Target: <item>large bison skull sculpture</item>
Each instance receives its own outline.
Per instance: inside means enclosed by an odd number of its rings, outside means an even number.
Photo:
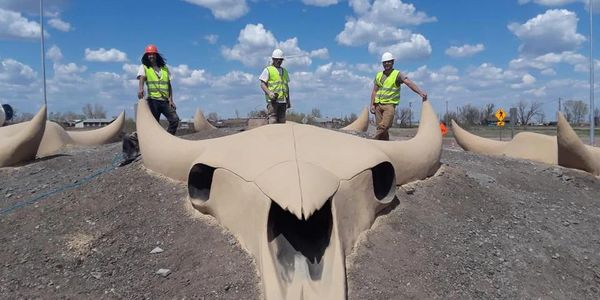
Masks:
[[[371,226],[378,212],[395,198],[396,185],[427,177],[437,171],[441,150],[441,136],[436,115],[429,103],[424,101],[419,131],[413,139],[399,142],[375,141],[312,126],[292,123],[267,125],[237,134],[208,140],[194,141],[180,139],[165,132],[153,118],[145,101],[141,100],[138,105],[137,130],[144,166],[176,180],[187,181],[189,198],[197,210],[212,215],[235,235],[242,245],[255,257],[263,282],[265,297],[269,299],[343,299],[346,295],[345,257],[351,250],[360,234]]]

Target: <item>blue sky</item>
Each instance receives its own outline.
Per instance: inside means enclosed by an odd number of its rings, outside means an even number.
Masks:
[[[318,107],[326,117],[358,113],[369,101],[373,78],[381,67],[379,60],[382,52],[389,51],[397,57],[395,67],[406,74],[427,92],[438,113],[444,113],[446,101],[451,111],[468,103],[479,106],[489,103],[507,109],[520,100],[543,102],[547,119],[553,119],[559,97],[589,102],[589,0],[459,0],[455,1],[353,0],[348,1],[326,0],[283,1],[241,0],[101,1],[45,0],[46,69],[49,112],[80,111],[86,103],[102,104],[111,117],[124,110],[131,116],[137,89],[136,73],[144,47],[152,42],[166,58],[173,77],[174,94],[180,117],[190,119],[198,106],[206,112],[216,112],[222,117],[245,116],[249,111],[265,108],[258,78],[274,47],[282,48],[288,57],[284,64],[290,73],[293,110],[308,113]],[[0,102],[12,104],[19,112],[35,112],[43,102],[40,48],[39,0],[0,0]],[[600,77],[600,25],[594,29],[596,78]],[[419,99],[405,86],[402,91],[401,108]],[[594,0],[594,19],[600,11],[600,0]],[[600,95],[599,83],[596,79],[595,95]]]

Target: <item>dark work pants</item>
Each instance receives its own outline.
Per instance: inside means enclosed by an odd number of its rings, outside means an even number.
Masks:
[[[167,131],[173,135],[175,135],[179,122],[180,121],[175,109],[172,108],[166,100],[157,100],[149,98],[148,97],[147,101],[152,114],[158,123],[160,116],[161,112],[166,118],[169,123]]]

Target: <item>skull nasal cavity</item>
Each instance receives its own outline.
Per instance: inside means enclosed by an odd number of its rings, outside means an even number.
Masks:
[[[209,199],[213,176],[215,168],[202,164],[195,164],[191,169],[188,178],[188,190],[189,196],[193,199],[202,201],[206,201]]]
[[[395,195],[395,172],[393,167],[390,162],[382,162],[376,166],[371,169],[372,173],[373,184],[374,190],[375,195],[378,200],[383,200],[391,195]]]

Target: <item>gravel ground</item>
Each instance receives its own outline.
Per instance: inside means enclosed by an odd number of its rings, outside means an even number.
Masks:
[[[377,299],[434,298],[453,299],[488,298],[599,299],[600,292],[600,181],[587,173],[514,159],[481,156],[457,150],[451,140],[446,140],[442,160],[444,164],[436,176],[402,187],[398,192],[399,205],[377,219],[372,229],[363,234],[352,254],[347,257],[348,295],[350,299]],[[254,261],[216,221],[193,210],[186,199],[185,185],[146,171],[139,160],[122,168],[115,168],[120,150],[120,143],[89,148],[69,147],[62,154],[18,167],[0,169],[0,294],[7,299],[30,298],[137,298],[248,299],[261,298],[260,282]],[[235,133],[219,130],[184,136],[190,139],[202,139]],[[164,275],[156,273],[161,269],[169,269]],[[163,252],[151,253],[158,246]]]

